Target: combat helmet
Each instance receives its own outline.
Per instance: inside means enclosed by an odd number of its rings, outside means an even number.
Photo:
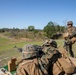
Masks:
[[[72,21],[68,21],[67,24],[68,25],[73,25],[73,22]]]
[[[51,39],[49,40],[50,46],[51,46],[55,48],[57,48],[57,42],[55,40]]]
[[[49,39],[45,41],[43,45],[46,46],[51,46],[55,48],[57,48],[57,42],[56,41],[52,39]]]
[[[30,44],[26,44],[28,45],[24,45],[22,49],[23,60],[24,59],[26,59],[35,57],[39,56],[38,51],[38,47],[36,45]]]

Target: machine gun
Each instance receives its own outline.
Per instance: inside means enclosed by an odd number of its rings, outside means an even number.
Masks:
[[[42,47],[37,45],[36,46],[40,56],[43,54]],[[15,48],[20,52],[22,53],[23,49],[22,51],[22,48],[19,48],[16,46],[13,47]]]
[[[64,46],[64,47],[66,50],[67,51],[71,50],[70,49],[71,44],[72,46],[71,40],[69,38],[69,34],[67,32],[63,34],[63,38],[65,39]]]
[[[72,50],[72,42],[69,40],[65,40],[64,45],[64,49],[65,47],[66,51],[70,51],[71,48]]]
[[[22,48],[19,48],[16,46],[13,47],[16,48],[18,50],[20,51],[18,52],[22,52]]]

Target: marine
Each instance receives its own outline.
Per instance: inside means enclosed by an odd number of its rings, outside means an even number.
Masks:
[[[64,48],[68,51],[69,51],[71,57],[74,57],[74,52],[73,54],[72,46],[76,41],[76,27],[73,26],[73,22],[72,21],[68,21],[67,24],[67,30],[65,31],[65,35],[63,35],[64,39],[65,39],[64,44]]]

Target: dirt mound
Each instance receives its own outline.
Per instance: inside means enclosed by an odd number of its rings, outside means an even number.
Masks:
[[[18,40],[23,41],[28,41],[29,42],[33,40],[31,39],[25,38],[21,38]]]

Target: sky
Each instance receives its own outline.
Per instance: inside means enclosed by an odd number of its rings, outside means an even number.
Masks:
[[[50,21],[58,23],[60,25],[65,26],[67,22],[67,21],[72,20],[74,24],[75,27],[76,25],[76,0],[0,0],[0,28],[20,28],[20,29],[24,28],[28,28],[28,26],[32,25],[37,29],[43,29]]]

